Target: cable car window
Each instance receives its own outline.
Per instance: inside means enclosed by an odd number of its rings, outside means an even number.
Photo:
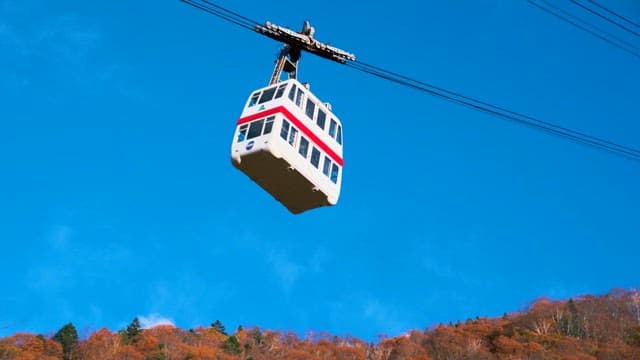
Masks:
[[[323,168],[323,174],[326,174],[324,175],[329,176],[329,171],[331,164],[331,162],[327,156],[325,155],[324,159]]]
[[[271,100],[273,97],[276,90],[275,86],[270,88],[265,90],[260,98],[259,102],[257,103],[261,104]]]
[[[305,159],[307,156],[309,143],[307,139],[306,138],[301,136],[299,150],[299,154],[303,156]]]
[[[306,109],[305,111],[307,116],[312,120],[313,120],[315,108],[315,104],[312,100],[308,98],[307,101],[306,105]]]
[[[274,99],[276,99],[280,98],[283,94],[287,85],[288,84],[281,84],[277,89]]]
[[[257,103],[260,93],[261,92],[255,92],[251,97],[249,102],[248,107],[252,107],[253,106]]]
[[[241,142],[245,140],[248,127],[248,125],[246,124],[240,126],[238,136],[237,142]]]
[[[262,133],[263,126],[264,122],[264,118],[259,120],[255,121],[250,124],[247,139],[251,139],[260,136]]]
[[[297,106],[301,107],[302,102],[303,98],[303,92],[300,88],[299,90],[298,88],[295,102]]]
[[[318,168],[320,159],[320,151],[315,147],[313,147],[311,155],[311,164],[317,168]]]
[[[337,124],[335,121],[336,120],[331,119],[330,125],[329,128],[329,134],[331,137],[335,137],[336,130]]]
[[[323,131],[325,127],[326,113],[320,109],[318,109],[317,122],[317,124]]]
[[[297,88],[295,84],[293,84],[292,88],[290,90],[288,96],[289,98],[293,103],[296,92],[296,88]]]
[[[295,142],[297,137],[297,129],[293,127],[291,127],[291,130],[289,134],[289,138],[288,143],[293,146],[295,146]]]
[[[285,120],[283,120],[283,122],[280,135],[282,139],[286,141],[287,139],[290,126],[289,122]]]
[[[330,179],[333,183],[337,183],[339,169],[337,165],[337,164],[334,163],[332,166]]]
[[[342,145],[342,129],[340,125],[339,125],[337,130],[337,134],[336,139],[338,143],[338,144]]]
[[[275,117],[276,116],[271,116],[266,119],[266,121],[263,134],[269,134],[272,130],[273,124]]]

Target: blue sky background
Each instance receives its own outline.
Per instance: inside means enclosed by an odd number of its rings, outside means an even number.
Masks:
[[[345,171],[340,204],[294,216],[230,164],[230,145],[236,121],[250,92],[267,84],[279,44],[176,1],[0,0],[0,275],[0,337],[20,331],[52,333],[71,320],[83,333],[106,326],[117,331],[139,315],[147,325],[167,321],[187,329],[219,319],[231,330],[240,325],[299,332],[322,331],[374,340],[378,334],[395,335],[441,323],[520,310],[539,296],[559,298],[639,286],[638,257],[640,250],[640,163],[554,137],[440,100],[309,55],[303,55],[300,76],[323,101],[331,101],[345,128]],[[220,2],[255,21],[269,20],[298,30],[306,18],[316,27],[316,38],[355,53],[359,59],[562,125],[640,148],[640,60],[544,13],[523,1],[345,1],[304,2],[284,0],[277,2]],[[640,2],[611,0],[603,3],[640,22]],[[623,36],[621,32],[581,12],[587,18]],[[568,2],[554,1],[578,13]]]

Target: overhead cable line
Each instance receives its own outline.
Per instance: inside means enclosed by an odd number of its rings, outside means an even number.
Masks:
[[[383,79],[418,90],[454,103],[468,107],[488,114],[524,125],[576,142],[627,157],[631,159],[640,161],[640,150],[629,147],[610,141],[557,125],[501,107],[463,95],[389,71],[370,65],[358,61],[347,63],[347,66]]]
[[[222,19],[233,23],[249,30],[254,31],[254,27],[259,24],[259,23],[230,10],[224,8],[218,5],[207,0],[179,0],[193,7],[197,8]]]
[[[507,120],[534,128],[569,140],[630,158],[640,162],[640,150],[565,127],[548,122],[483,101],[437,86],[373,65],[357,60],[349,58],[341,62],[354,69],[428,94],[461,105]],[[180,0],[188,4],[240,26],[259,32],[260,24],[239,14],[226,9],[207,0]]]
[[[231,10],[225,8],[210,1],[206,0],[199,0],[226,13],[236,17],[244,20],[245,21],[254,25],[258,25],[260,24],[256,21],[251,19]]]
[[[612,15],[617,17],[622,20],[626,21],[628,23],[640,28],[639,24],[623,16],[616,12],[615,12],[593,0],[586,0],[590,3],[596,6]]]
[[[640,58],[640,48],[637,47],[616,36],[597,27],[579,18],[556,6],[551,4],[545,0],[539,0],[548,7],[542,5],[531,0],[526,0],[532,5],[578,28],[589,33],[594,36],[636,57]]]
[[[604,15],[582,4],[576,0],[570,0],[571,2],[589,12],[615,25],[622,29],[627,31],[637,36],[640,36],[640,33],[637,32]]]

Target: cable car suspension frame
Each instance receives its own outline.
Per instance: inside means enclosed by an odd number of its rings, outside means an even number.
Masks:
[[[282,72],[287,72],[288,79],[297,79],[298,64],[303,50],[329,60],[344,64],[348,61],[355,61],[355,55],[340,49],[319,41],[314,38],[315,29],[310,24],[308,20],[304,22],[303,28],[299,33],[287,28],[273,24],[267,21],[264,25],[255,25],[255,31],[285,44],[278,57],[270,80],[269,85],[275,84],[281,81]]]

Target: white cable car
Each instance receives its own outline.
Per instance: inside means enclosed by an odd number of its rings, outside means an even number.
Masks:
[[[297,32],[268,22],[255,27],[256,31],[286,44],[279,55],[268,86],[252,93],[247,101],[237,125],[231,149],[232,164],[248,176],[295,214],[323,206],[335,205],[340,195],[343,164],[343,138],[341,121],[332,113],[330,104],[321,102],[310,90],[308,85],[304,85],[297,80],[298,63],[303,50],[327,59],[341,63],[356,60],[354,55],[314,39],[315,29],[306,21],[301,32]],[[288,80],[281,81],[282,72],[288,73]]]
[[[255,91],[250,96],[237,123],[234,139],[231,148],[231,156],[233,165],[244,173],[295,214],[319,207],[336,204],[340,194],[343,164],[343,134],[341,122],[332,112],[330,104],[321,102],[315,95],[310,92],[309,87],[292,78]]]

